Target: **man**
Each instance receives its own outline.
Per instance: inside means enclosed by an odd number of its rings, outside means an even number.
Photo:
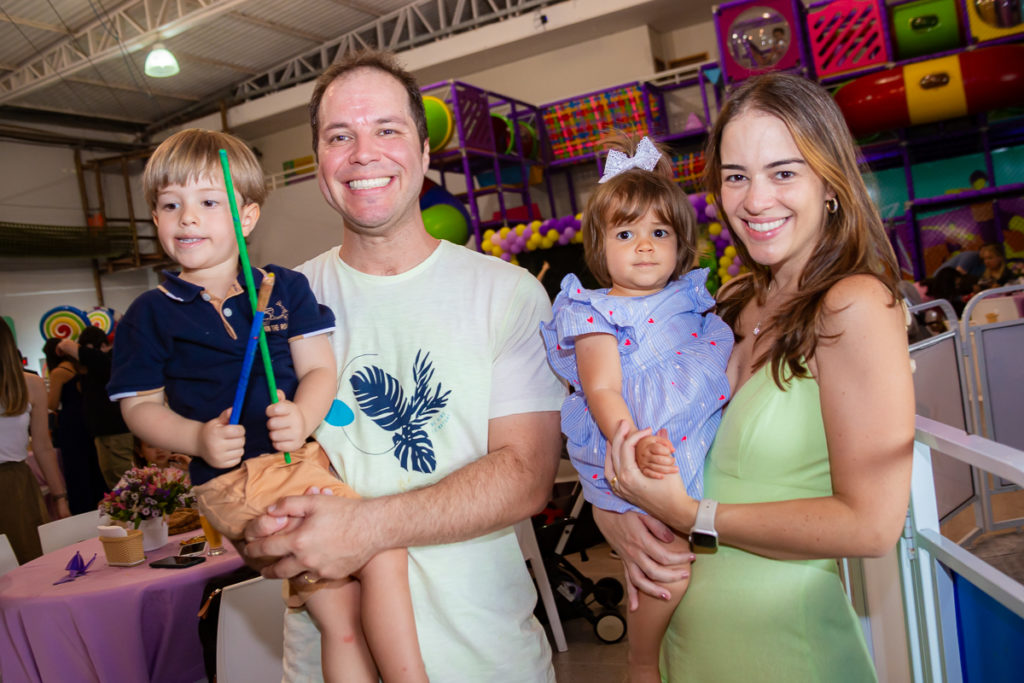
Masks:
[[[408,547],[410,581],[421,649],[431,681],[554,681],[549,648],[543,630],[531,615],[536,597],[511,525],[541,509],[549,497],[560,451],[559,411],[565,390],[547,366],[537,325],[552,315],[544,288],[526,271],[430,236],[424,228],[417,200],[430,157],[422,101],[416,82],[386,53],[361,53],[329,68],[318,81],[309,107],[320,187],[327,202],[343,219],[343,244],[300,266],[321,302],[335,310],[338,324],[332,340],[340,372],[337,402],[315,435],[329,453],[340,476],[365,499],[351,500],[322,496],[289,497],[248,527],[248,556],[283,556],[266,575],[343,578],[385,548]],[[286,679],[318,678],[318,639],[310,620],[301,613],[289,613],[286,629]]]
[[[133,465],[134,438],[124,421],[118,404],[109,400],[106,389],[111,373],[112,346],[106,333],[98,327],[91,326],[82,331],[77,341],[64,339],[57,346],[58,353],[78,361],[88,371],[82,376],[82,390],[87,428],[93,437],[100,468],[107,487],[113,490],[123,474]]]

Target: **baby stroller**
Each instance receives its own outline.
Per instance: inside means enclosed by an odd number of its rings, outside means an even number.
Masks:
[[[595,581],[586,576],[567,559],[566,555],[579,553],[581,561],[588,561],[587,549],[605,541],[594,521],[590,504],[585,501],[574,470],[568,460],[562,459],[556,481],[556,491],[565,484],[573,482],[571,491],[567,496],[555,498],[545,512],[532,518],[534,529],[559,613],[563,620],[582,617],[591,623],[598,639],[609,644],[619,642],[626,634],[626,622],[617,609],[624,595],[624,588],[619,579],[604,577]],[[546,614],[539,603],[535,613],[540,621],[546,622]]]

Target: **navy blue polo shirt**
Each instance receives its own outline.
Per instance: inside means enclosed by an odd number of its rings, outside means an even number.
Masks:
[[[241,274],[224,300],[220,302],[200,287],[179,278],[177,274],[165,270],[162,285],[137,297],[119,322],[113,352],[113,366],[107,390],[112,401],[164,390],[168,407],[185,418],[206,422],[232,406],[253,318],[252,307]],[[298,383],[288,341],[333,331],[335,318],[330,309],[317,303],[305,275],[271,264],[263,271],[252,269],[257,289],[266,271],[274,273],[275,281],[263,323],[277,386],[289,400],[293,397]],[[240,422],[246,429],[245,459],[273,451],[266,425],[266,411],[270,398],[263,364],[258,350],[251,372]],[[193,483],[199,485],[229,470],[212,468],[200,458],[193,458],[189,471]]]

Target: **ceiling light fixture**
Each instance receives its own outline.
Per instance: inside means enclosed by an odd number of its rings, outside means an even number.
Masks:
[[[173,76],[179,73],[180,69],[177,61],[173,54],[161,43],[156,43],[146,58],[144,69],[145,74],[150,77],[160,78]]]

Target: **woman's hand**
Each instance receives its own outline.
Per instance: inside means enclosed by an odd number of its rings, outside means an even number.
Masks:
[[[644,476],[636,462],[636,446],[639,441],[652,433],[650,428],[630,432],[628,424],[623,420],[618,426],[606,451],[605,466],[605,475],[615,494],[642,509],[673,529],[690,529],[694,517],[685,513],[691,507],[696,510],[696,503],[687,493],[680,477],[668,477],[657,479]]]

